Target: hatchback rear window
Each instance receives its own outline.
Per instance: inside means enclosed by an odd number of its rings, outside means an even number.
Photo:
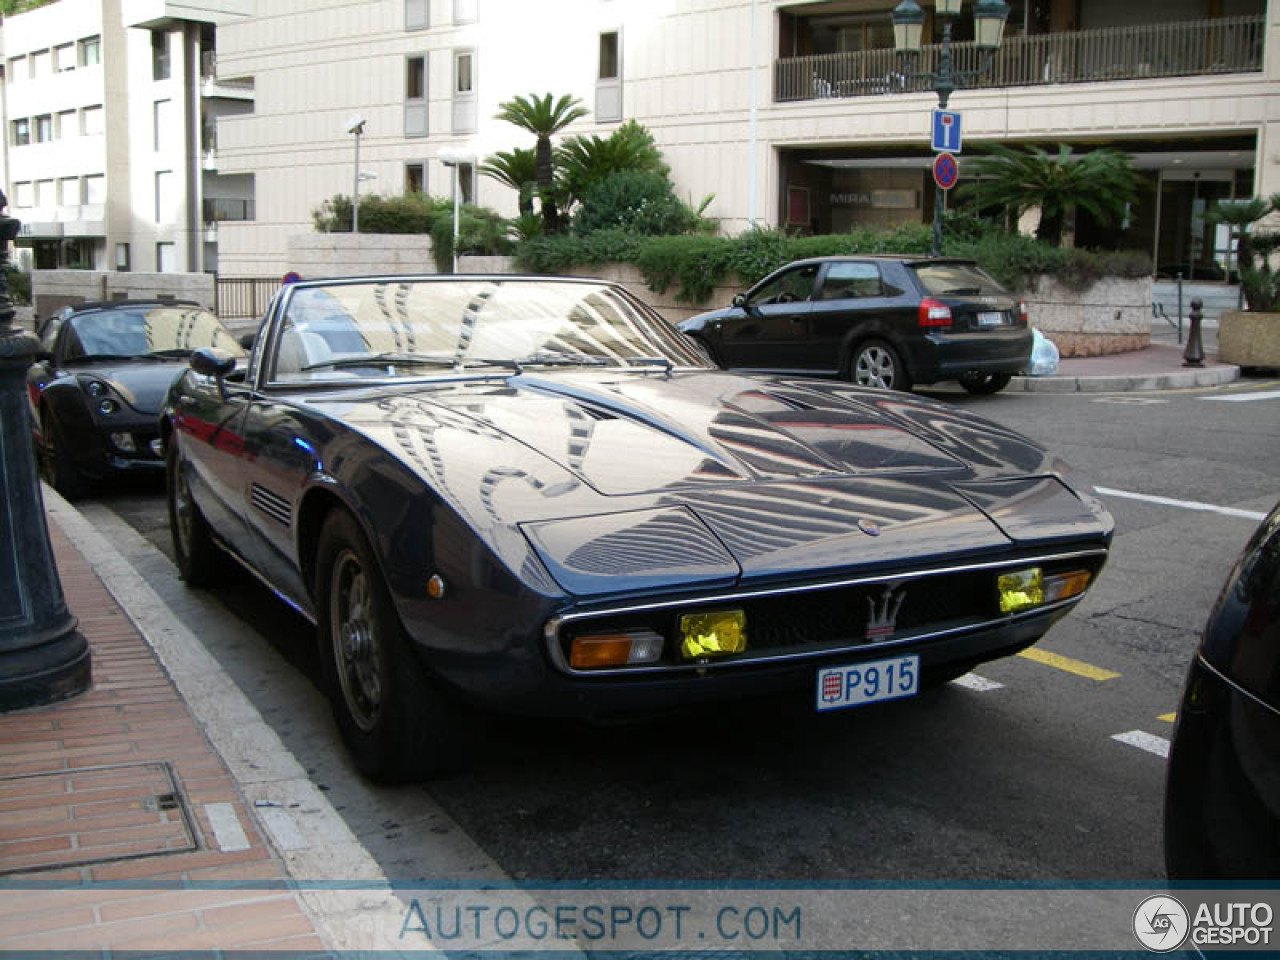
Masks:
[[[926,292],[936,296],[962,296],[1009,295],[1007,291],[975,264],[957,263],[938,263],[934,264],[919,264],[912,267]]]

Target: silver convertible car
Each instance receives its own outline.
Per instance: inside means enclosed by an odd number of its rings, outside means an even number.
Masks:
[[[690,342],[620,287],[598,281],[480,276],[361,278],[293,283],[276,295],[246,365],[215,347],[197,350],[162,407],[170,516],[179,567],[190,584],[209,582],[234,558],[317,626],[318,648],[338,725],[362,772],[386,780],[418,778],[458,762],[467,703],[513,714],[624,718],[728,699],[795,695],[820,712],[903,698],[1033,643],[1078,601],[1104,564],[1114,526],[1106,510],[1051,454],[1022,436],[957,408],[909,395],[830,381],[734,374],[713,368]]]

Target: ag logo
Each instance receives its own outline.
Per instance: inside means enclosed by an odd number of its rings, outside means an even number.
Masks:
[[[1165,895],[1155,895],[1144,900],[1136,910],[1133,919],[1133,929],[1136,937],[1146,949],[1162,954],[1175,950],[1183,943],[1188,931],[1190,918],[1184,906],[1175,898]]]

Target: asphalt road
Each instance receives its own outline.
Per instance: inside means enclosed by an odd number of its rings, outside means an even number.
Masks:
[[[81,507],[196,630],[330,797],[390,877],[402,880],[504,874],[520,879],[815,880],[1147,880],[1163,876],[1160,838],[1164,761],[1154,753],[1169,736],[1183,675],[1212,601],[1257,522],[1223,513],[1106,494],[1118,526],[1111,562],[1085,602],[1039,643],[1049,658],[1014,657],[980,667],[981,683],[954,684],[912,700],[818,717],[792,705],[752,705],[634,726],[596,728],[577,723],[493,720],[470,770],[419,788],[372,788],[352,772],[313,681],[317,671],[310,630],[246,577],[214,594],[184,589],[164,555],[171,550],[160,485],[116,486]],[[939,395],[1022,431],[1061,454],[1101,488],[1264,513],[1280,498],[1280,396],[1228,402],[1217,398],[1280,390],[1276,381],[1246,381],[1227,390],[1115,395]]]

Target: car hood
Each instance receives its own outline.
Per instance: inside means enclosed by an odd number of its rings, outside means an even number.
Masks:
[[[1021,541],[1077,536],[1085,526],[1104,536],[1110,527],[1056,479],[1045,451],[1015,433],[931,400],[833,383],[701,371],[686,373],[528,373],[503,379],[345,398],[338,415],[419,472],[492,542],[516,528],[527,538],[560,586],[577,597],[643,590],[662,584],[702,586],[901,562],[906,558],[990,551]],[[999,487],[1007,478],[1028,478],[1029,489]]]
[[[80,378],[91,377],[105,382],[133,409],[141,414],[154,415],[158,414],[168,390],[174,379],[187,369],[187,362],[184,357],[168,361],[124,361],[90,364],[76,367],[72,372]]]

